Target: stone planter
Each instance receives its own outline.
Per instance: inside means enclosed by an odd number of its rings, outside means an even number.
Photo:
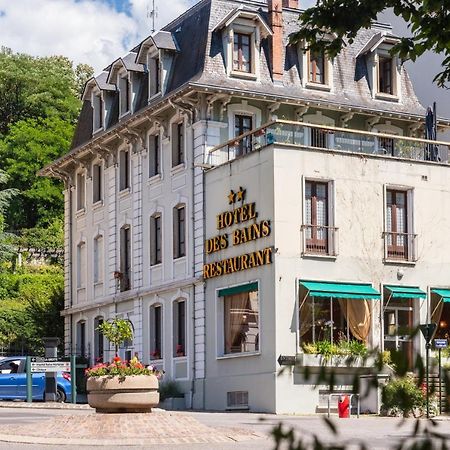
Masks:
[[[301,353],[296,355],[296,360],[300,366],[309,367],[321,367],[323,366],[333,368],[372,368],[375,362],[373,357],[370,357],[365,360],[362,358],[346,356],[345,355],[339,356],[333,356],[330,358],[324,358],[323,355],[317,354],[311,354]]]
[[[157,377],[153,375],[131,375],[121,378],[114,376],[89,377],[87,381],[88,402],[90,406],[96,409],[96,412],[105,413],[146,412],[151,412],[151,408],[157,406],[159,402],[159,394],[158,390],[159,384]]]

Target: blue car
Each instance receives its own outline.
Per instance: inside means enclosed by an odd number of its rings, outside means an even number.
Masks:
[[[26,400],[27,391],[26,370],[26,357],[21,356],[15,357],[5,357],[0,359],[0,399],[21,399]],[[57,402],[71,401],[71,377],[69,372],[58,372],[56,380],[57,382]],[[32,373],[32,400],[44,400],[45,388],[45,373]]]

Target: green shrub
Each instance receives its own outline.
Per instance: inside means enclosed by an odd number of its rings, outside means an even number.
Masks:
[[[168,380],[168,381],[161,383],[160,383],[159,387],[160,401],[163,401],[168,398],[180,398],[184,396],[176,382],[172,380]]]
[[[349,341],[341,341],[339,345],[339,348],[342,352],[342,354],[347,354],[353,356],[359,357],[363,357],[367,355],[368,351],[366,346],[363,342],[356,340],[351,340]]]
[[[415,416],[423,414],[423,412],[426,407],[426,401],[422,391],[417,385],[412,376],[406,376],[404,377],[391,379],[383,388],[382,395],[382,412],[386,415],[390,415],[408,417],[412,414]]]

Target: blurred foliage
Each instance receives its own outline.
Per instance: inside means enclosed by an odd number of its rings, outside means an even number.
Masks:
[[[416,383],[412,375],[408,375],[403,377],[391,379],[382,390],[382,410],[384,415],[388,415],[408,417],[413,414],[416,417],[422,415],[426,406],[426,402],[421,388]]]
[[[180,398],[184,397],[184,395],[180,389],[180,388],[177,382],[173,380],[169,380],[159,384],[159,387],[160,401],[163,401],[168,398]]]
[[[22,351],[30,353],[41,353],[43,349],[41,338],[45,336],[56,336],[63,339],[64,334],[63,319],[60,315],[64,301],[64,282],[63,269],[58,266],[25,266],[18,269],[17,273],[6,272],[0,273],[0,345],[4,351]]]

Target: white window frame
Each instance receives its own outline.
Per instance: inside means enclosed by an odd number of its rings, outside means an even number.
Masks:
[[[388,227],[387,218],[387,190],[393,190],[406,192],[407,222],[407,234],[415,235],[414,220],[414,187],[402,185],[386,184],[383,187],[383,219],[384,227],[383,232],[387,232]],[[383,261],[389,263],[389,262],[401,265],[415,265],[417,258],[416,249],[414,246],[414,242],[410,242],[408,246],[408,254],[412,256],[406,260],[390,259],[387,258],[387,253],[384,248],[384,241],[383,243]]]
[[[250,280],[231,285],[216,288],[215,293],[215,299],[216,335],[216,360],[229,359],[258,356],[261,355],[263,346],[263,331],[262,326],[263,322],[261,318],[262,316],[261,288],[261,284],[259,280]],[[219,297],[219,291],[225,289],[251,284],[256,282],[258,285],[258,324],[259,336],[258,351],[251,352],[231,353],[225,353],[224,348],[225,344],[224,325],[224,304],[223,297]]]
[[[389,50],[393,47],[387,44],[378,46],[369,57],[368,72],[372,98],[380,100],[400,102],[401,100],[401,61],[397,55],[390,56]],[[388,57],[392,59],[392,78],[393,94],[385,93],[379,91],[379,63],[380,57]]]
[[[327,183],[328,208],[328,227],[336,227],[336,191],[335,180],[328,178],[323,178],[315,176],[308,176],[302,175],[302,221],[301,225],[305,225],[307,216],[306,211],[306,182],[310,182]],[[337,258],[339,246],[339,236],[336,228],[334,235],[334,241],[328,242],[333,248],[334,252],[329,252],[332,254],[312,254],[306,252],[306,242],[304,230],[302,234],[302,249],[301,253],[302,257],[306,257],[310,256],[316,258],[335,260]]]
[[[222,38],[225,51],[226,72],[228,77],[239,78],[258,81],[260,80],[260,49],[261,33],[259,28],[253,21],[246,19],[238,18],[224,30]],[[234,34],[235,33],[242,33],[250,36],[250,48],[251,68],[250,72],[242,72],[233,69]]]
[[[328,56],[324,53],[324,83],[309,82],[310,49],[306,49],[306,44],[302,42],[298,47],[297,51],[299,63],[300,75],[301,83],[304,88],[331,92],[333,91],[334,83],[333,84],[334,69],[333,60]]]

